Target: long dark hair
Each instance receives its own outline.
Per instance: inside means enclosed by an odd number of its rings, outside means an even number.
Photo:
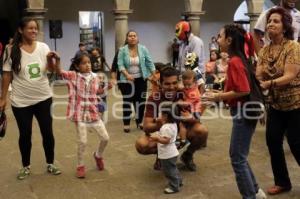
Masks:
[[[91,58],[91,56],[87,53],[82,53],[78,55],[71,59],[71,63],[72,61],[70,69],[71,70],[78,72],[79,72],[79,66],[84,56],[85,57]]]
[[[33,18],[29,17],[25,17],[23,18],[22,18],[18,26],[18,28],[14,36],[12,44],[11,52],[10,57],[12,61],[12,70],[17,74],[20,72],[21,68],[21,53],[20,44],[22,41],[22,35],[19,31],[19,29],[23,30],[27,25],[29,22],[33,21],[38,25],[37,21]],[[8,59],[8,57],[5,58]]]
[[[224,28],[225,38],[231,37],[231,43],[228,50],[228,54],[231,56],[237,56],[241,58],[245,66],[249,65],[249,60],[248,60],[244,50],[245,44],[245,37],[247,32],[245,31],[241,25],[235,24],[229,24],[222,27]]]
[[[283,27],[283,33],[285,38],[289,40],[293,40],[294,38],[294,30],[292,26],[292,18],[290,14],[284,8],[280,7],[277,7],[270,9],[267,14],[267,21],[268,21],[271,15],[275,13],[280,15]]]

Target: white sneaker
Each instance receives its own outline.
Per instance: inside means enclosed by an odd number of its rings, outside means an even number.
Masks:
[[[258,192],[256,194],[256,199],[267,199],[267,197],[264,191],[260,188],[259,188]]]

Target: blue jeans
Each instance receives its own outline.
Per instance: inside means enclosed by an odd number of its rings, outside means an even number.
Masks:
[[[231,108],[230,112],[233,118],[233,123],[231,139],[230,146],[230,153],[231,163],[235,174],[237,185],[241,195],[242,195],[243,199],[256,199],[256,194],[258,190],[258,185],[249,164],[247,159],[249,152],[252,137],[255,130],[256,125],[257,121],[251,121],[245,120],[241,114],[242,111],[239,112],[237,108]]]
[[[160,159],[161,163],[162,169],[166,177],[169,181],[169,187],[173,189],[171,190],[178,191],[180,186],[182,183],[182,179],[180,175],[176,165],[177,157],[178,156],[168,159]]]

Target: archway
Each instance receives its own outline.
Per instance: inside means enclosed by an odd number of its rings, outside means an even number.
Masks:
[[[250,31],[250,17],[245,14],[248,13],[248,7],[246,1],[243,1],[239,6],[235,12],[234,16],[233,21],[237,23],[243,24],[243,27],[248,31]],[[273,1],[269,0],[265,0],[263,6],[263,11],[268,9],[274,6],[275,5]]]

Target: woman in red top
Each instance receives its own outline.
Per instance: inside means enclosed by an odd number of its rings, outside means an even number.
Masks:
[[[238,25],[226,25],[220,30],[218,41],[221,51],[229,54],[229,60],[224,92],[218,93],[206,93],[204,99],[205,100],[214,101],[218,101],[222,100],[227,101],[230,107],[230,112],[232,116],[233,125],[232,130],[230,146],[230,154],[231,162],[236,178],[238,188],[243,199],[262,199],[266,198],[265,193],[259,188],[253,173],[250,167],[247,159],[249,152],[252,136],[255,130],[256,122],[249,122],[242,113],[243,113],[243,108],[244,98],[250,93],[250,88],[245,67],[247,63],[244,51],[245,37],[246,31]]]

